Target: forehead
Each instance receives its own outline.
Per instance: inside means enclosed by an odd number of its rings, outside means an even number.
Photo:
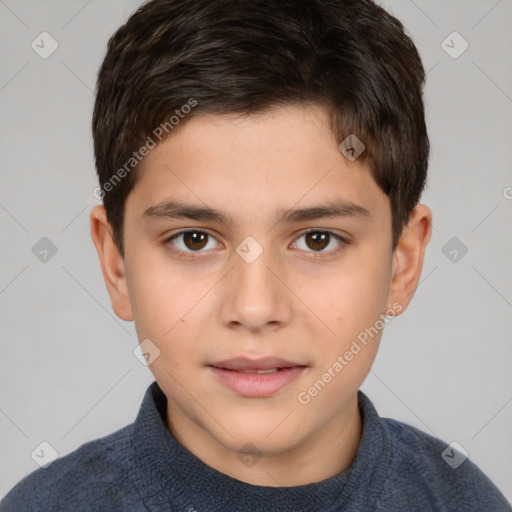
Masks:
[[[365,165],[360,161],[349,161],[339,150],[337,141],[331,130],[328,113],[320,107],[302,105],[277,108],[267,112],[248,116],[232,115],[202,115],[192,118],[147,155],[141,165],[140,178],[134,190],[140,210],[158,206],[171,199],[206,206],[220,213],[229,206],[231,210],[225,212],[230,219],[251,209],[253,216],[260,216],[267,207],[272,209],[272,220],[276,219],[278,205],[286,209],[294,205],[304,206],[322,203],[345,207],[362,213],[371,211],[383,195]]]

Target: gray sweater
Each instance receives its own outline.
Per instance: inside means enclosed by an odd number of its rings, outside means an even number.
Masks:
[[[135,422],[108,436],[84,444],[77,450],[30,474],[10,491],[0,505],[0,512],[111,512],[164,512],[237,512],[432,511],[467,511],[504,512],[512,509],[498,489],[472,462],[466,460],[455,469],[461,459],[445,443],[403,423],[379,417],[370,400],[360,391],[358,396],[363,422],[363,435],[355,459],[345,471],[324,481],[296,487],[266,487],[251,485],[234,479],[207,466],[178,443],[165,427],[166,397],[154,381],[147,391]]]

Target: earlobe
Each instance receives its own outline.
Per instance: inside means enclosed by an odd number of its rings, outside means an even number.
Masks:
[[[432,228],[432,214],[429,208],[423,205],[417,205],[411,215],[407,226],[405,226],[393,255],[393,259],[392,278],[388,300],[388,304],[401,303],[403,313],[413,296],[418,285],[423,265],[424,258],[427,245],[430,239]]]
[[[123,258],[113,238],[111,226],[107,219],[105,208],[102,206],[95,206],[91,212],[90,217],[90,223],[91,235],[99,257],[102,271],[105,282],[111,301],[112,307],[117,316],[125,321],[129,321],[133,320],[133,316],[125,273],[125,267]]]

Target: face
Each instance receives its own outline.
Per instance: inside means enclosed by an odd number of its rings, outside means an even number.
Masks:
[[[424,212],[421,231],[412,229],[414,243],[392,250],[391,213],[389,201],[360,160],[350,161],[342,154],[329,128],[327,112],[317,107],[292,106],[249,117],[204,115],[192,119],[145,158],[139,181],[127,199],[124,226],[125,256],[123,261],[113,248],[100,256],[115,311],[126,320],[134,319],[139,340],[144,340],[154,360],[149,367],[168,399],[168,427],[182,444],[208,464],[248,482],[263,482],[251,476],[263,462],[250,469],[239,453],[253,453],[270,465],[301,458],[314,464],[315,454],[328,455],[336,445],[352,446],[349,463],[361,435],[356,393],[371,368],[385,322],[405,309],[417,281],[428,236]]]

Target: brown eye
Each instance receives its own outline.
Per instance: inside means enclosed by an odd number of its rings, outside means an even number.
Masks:
[[[206,244],[208,237],[207,233],[199,232],[191,232],[183,233],[183,241],[186,247],[194,251],[202,249],[206,246]]]
[[[171,249],[176,252],[188,253],[201,252],[205,252],[203,249],[215,248],[218,244],[213,243],[214,239],[209,233],[199,230],[189,230],[180,232],[167,239],[165,244],[169,244]],[[207,246],[211,243],[210,247]]]
[[[308,246],[315,251],[319,250],[320,251],[324,249],[328,246],[330,239],[330,235],[326,233],[322,232],[311,232],[306,234],[306,242]]]
[[[349,243],[342,237],[329,231],[311,230],[298,237],[298,240],[304,239],[305,243],[296,241],[294,244],[297,248],[308,252],[324,254],[325,253],[333,253],[347,245]]]

